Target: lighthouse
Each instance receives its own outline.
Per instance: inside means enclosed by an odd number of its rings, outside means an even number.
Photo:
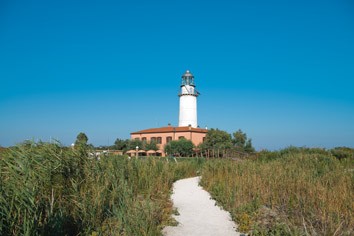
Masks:
[[[131,133],[131,140],[140,140],[143,142],[156,142],[158,150],[143,150],[141,147],[137,147],[126,152],[127,154],[132,156],[143,155],[150,155],[163,156],[170,155],[170,153],[165,153],[165,145],[174,140],[186,139],[191,141],[196,146],[203,143],[209,130],[198,127],[197,118],[197,97],[200,95],[195,88],[194,77],[188,69],[182,76],[182,79],[179,94],[180,103],[179,106],[179,125],[175,127],[168,123],[168,126],[146,129],[134,132]]]
[[[197,128],[198,124],[197,123],[197,98],[199,95],[195,88],[194,77],[192,73],[188,70],[182,75],[182,82],[180,88],[179,99],[180,97],[179,116],[179,127],[187,126],[191,126],[192,127]]]

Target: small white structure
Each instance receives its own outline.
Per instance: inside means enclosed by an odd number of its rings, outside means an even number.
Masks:
[[[199,95],[195,88],[194,77],[190,72],[188,69],[182,76],[182,80],[181,89],[179,95],[180,99],[179,116],[179,127],[188,126],[190,125],[191,127],[196,128],[198,127],[197,120],[197,98]]]

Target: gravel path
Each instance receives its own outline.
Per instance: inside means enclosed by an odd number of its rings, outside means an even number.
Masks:
[[[229,213],[223,210],[221,210],[211,198],[210,194],[199,186],[200,177],[195,177],[193,178],[183,179],[175,182],[173,186],[173,193],[171,197],[174,205],[177,209],[179,214],[173,217],[180,223],[176,227],[168,226],[163,229],[163,234],[166,236],[197,236],[201,235],[206,236],[226,236],[241,235],[236,230],[236,224],[232,221]]]

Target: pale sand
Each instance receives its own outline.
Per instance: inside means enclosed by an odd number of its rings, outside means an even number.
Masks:
[[[231,219],[230,215],[228,212],[221,209],[216,204],[214,200],[212,200],[210,194],[199,186],[200,177],[196,177],[192,178],[184,179],[175,182],[173,186],[173,193],[171,197],[175,208],[177,208],[179,215],[173,217],[180,223],[176,227],[168,226],[163,229],[163,235],[170,236],[226,236],[241,235],[236,230],[237,227]]]

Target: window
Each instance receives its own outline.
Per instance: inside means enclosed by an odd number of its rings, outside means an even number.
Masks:
[[[146,142],[147,138],[145,137],[143,137],[142,140],[144,142]]]
[[[180,140],[181,139],[185,139],[185,137],[183,136],[179,136],[178,139]]]
[[[161,137],[157,137],[157,144],[161,144],[162,142],[162,138]]]
[[[168,142],[172,141],[172,138],[173,137],[170,136],[166,137],[166,143],[170,143]]]
[[[156,142],[156,137],[151,137],[151,142]]]
[[[203,142],[205,142],[206,137],[203,137]]]
[[[135,138],[135,140],[141,140],[139,138]]]

